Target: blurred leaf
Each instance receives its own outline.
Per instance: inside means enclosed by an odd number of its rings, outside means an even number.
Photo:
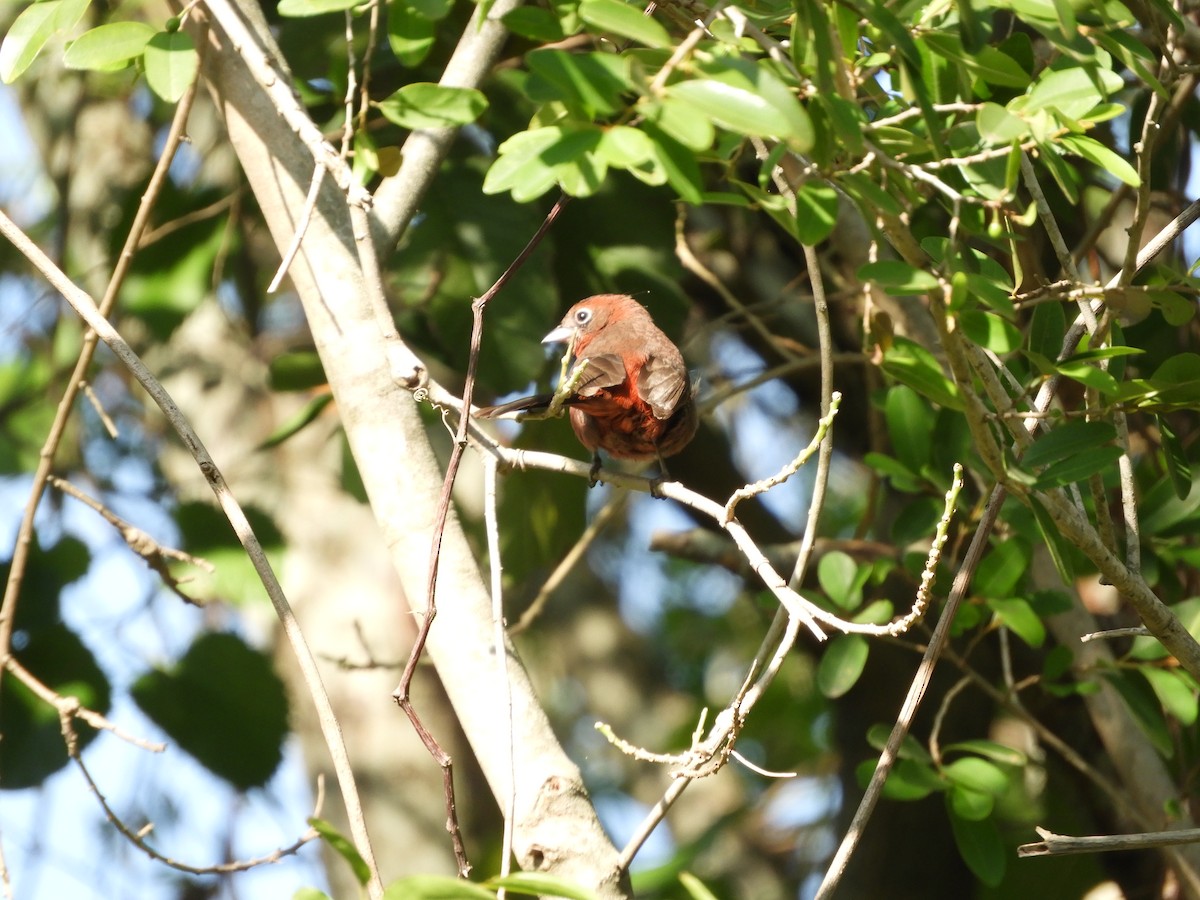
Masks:
[[[1155,421],[1158,427],[1162,443],[1163,456],[1167,464],[1168,473],[1177,497],[1181,500],[1186,499],[1192,488],[1192,469],[1182,442],[1168,419],[1164,416],[1156,416]]]
[[[217,775],[241,790],[264,786],[281,762],[284,742],[288,734],[288,703],[284,686],[268,658],[231,634],[204,634],[197,638],[181,659],[171,669],[150,671],[136,680],[130,690],[137,705],[183,749]]]
[[[869,644],[862,635],[852,634],[844,634],[833,638],[824,652],[817,669],[817,684],[823,695],[832,699],[840,697],[847,693],[857,682],[865,667],[869,651]]]
[[[135,20],[101,25],[86,32],[69,45],[64,55],[64,64],[71,69],[107,71],[124,68],[134,59],[142,55],[148,42],[157,32],[149,25]]]
[[[69,762],[57,710],[34,694],[11,673],[4,671],[0,676],[0,775],[0,786],[7,790],[37,787]],[[111,689],[108,679],[80,638],[65,625],[58,622],[23,631],[13,655],[31,674],[56,693],[77,698],[84,707],[101,714],[108,713],[111,703]],[[95,738],[98,732],[80,719],[73,719],[80,751]],[[30,593],[27,584],[23,606],[38,605],[39,598]]]
[[[987,758],[999,763],[1014,766],[1024,766],[1028,764],[1029,760],[1026,754],[1015,748],[991,740],[981,739],[970,739],[953,743],[943,746],[942,751],[944,756],[951,753],[958,752],[967,753]]]
[[[796,191],[797,233],[799,242],[810,245],[817,245],[829,237],[836,223],[838,207],[838,194],[831,186],[807,181]]]
[[[678,879],[680,883],[687,892],[690,900],[718,900],[717,896],[708,889],[701,880],[690,872],[684,871],[679,873]]]
[[[538,42],[551,43],[563,39],[565,35],[559,19],[553,12],[537,7],[521,6],[506,13],[502,18],[503,25],[513,33]]]
[[[1000,621],[1031,647],[1041,647],[1045,641],[1046,633],[1044,624],[1025,599],[1017,597],[1005,599],[994,598],[987,601],[987,605],[995,612]]]
[[[1016,593],[1018,584],[1023,580],[1031,559],[1031,549],[1027,541],[1017,538],[1010,538],[994,544],[981,561],[972,582],[972,588],[979,595],[988,598],[1002,598],[1012,596]]]
[[[642,10],[619,0],[584,0],[579,6],[579,15],[584,22],[601,31],[620,36],[653,48],[670,48],[672,43],[671,37],[665,28],[651,16],[643,14]]]
[[[910,388],[902,384],[894,386],[888,390],[885,405],[885,415],[890,439],[897,456],[909,472],[917,473],[930,461],[933,439],[934,413],[927,401]]]
[[[883,796],[888,799],[902,801],[921,800],[933,793],[945,790],[947,786],[938,776],[930,765],[906,759],[901,759],[897,761],[884,784]],[[866,759],[856,767],[857,782],[862,788],[868,784],[877,766],[877,759]]]
[[[397,0],[388,5],[387,24],[388,43],[401,66],[413,68],[419,65],[427,56],[433,45],[436,28],[435,23],[428,18],[421,15],[407,3]]]
[[[504,888],[529,895],[568,900],[596,900],[596,893],[571,883],[560,877],[540,872],[525,871],[513,873],[506,876],[488,879],[486,883],[491,888]]]
[[[327,385],[328,381],[319,356],[315,350],[296,350],[282,353],[272,357],[268,363],[271,388],[277,391],[302,391]]]
[[[277,7],[278,14],[285,17],[307,17],[348,10],[358,5],[362,0],[279,0]]]
[[[333,401],[333,396],[330,392],[313,397],[299,410],[287,420],[281,424],[256,448],[262,450],[278,446],[298,433],[305,427],[315,421],[322,411]]]
[[[859,280],[872,282],[889,292],[899,294],[920,294],[937,289],[939,285],[938,279],[930,273],[898,260],[884,260],[862,265],[857,272]]]
[[[1003,770],[993,763],[978,756],[965,756],[950,762],[942,768],[943,774],[951,781],[966,788],[998,797],[1006,791],[1010,780]]]
[[[1175,718],[1185,727],[1195,724],[1198,714],[1198,699],[1195,685],[1185,673],[1176,670],[1162,669],[1147,665],[1139,668],[1140,672],[1148,682],[1167,713]]]
[[[495,900],[496,892],[477,884],[448,876],[428,875],[417,875],[402,878],[387,885],[383,895],[383,900]]]
[[[993,888],[999,885],[1005,876],[1007,852],[994,821],[989,818],[978,821],[969,820],[956,815],[951,807],[950,819],[956,844],[964,861],[980,881]]]
[[[1159,754],[1165,759],[1172,759],[1175,755],[1175,742],[1170,729],[1165,720],[1161,703],[1147,681],[1127,671],[1113,670],[1104,673],[1108,680],[1117,690],[1129,708],[1142,731]]]
[[[266,597],[265,590],[257,573],[228,521],[219,509],[207,502],[182,503],[175,511],[175,520],[180,529],[184,546],[189,552],[210,562],[216,568],[213,573],[198,571],[188,563],[172,563],[170,569],[176,576],[189,578],[185,589],[189,595],[201,601],[212,600],[240,604],[263,601]],[[272,519],[254,507],[246,507],[245,513],[273,568],[278,572],[283,550],[282,535]]]
[[[970,789],[958,784],[952,784],[947,792],[948,800],[952,814],[966,820],[975,821],[983,820],[992,814],[996,799],[990,794]]]
[[[348,863],[360,885],[365,886],[370,879],[371,872],[369,867],[351,840],[343,835],[329,822],[321,818],[311,817],[306,821],[320,834],[322,839],[339,855]]]
[[[70,31],[79,21],[88,7],[90,0],[46,0],[26,5],[13,22],[0,45],[0,81],[10,85],[27,70],[50,38],[56,34]]]
[[[835,604],[843,609],[850,610],[857,608],[862,602],[862,588],[869,570],[865,567],[860,571],[859,567],[852,557],[840,551],[831,551],[821,556],[817,566],[818,579],[823,590]]]

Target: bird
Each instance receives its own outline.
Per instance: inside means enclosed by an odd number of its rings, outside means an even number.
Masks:
[[[568,342],[572,365],[565,381],[576,385],[565,400],[573,430],[583,446],[594,455],[590,481],[594,484],[601,465],[599,451],[622,460],[658,460],[661,481],[668,477],[663,459],[678,453],[694,438],[698,425],[694,388],[679,348],[656,326],[645,306],[626,294],[599,294],[574,303],[557,326],[541,340],[546,344]],[[541,412],[549,409],[553,394],[537,394],[479,410],[476,415],[489,419],[516,412]]]

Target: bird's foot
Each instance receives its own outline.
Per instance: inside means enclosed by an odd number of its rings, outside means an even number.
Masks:
[[[589,488],[594,488],[598,482],[598,476],[601,469],[601,460],[599,454],[595,452],[589,472],[589,481],[588,479]]]

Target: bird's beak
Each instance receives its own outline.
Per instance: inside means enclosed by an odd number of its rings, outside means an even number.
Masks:
[[[562,343],[571,341],[575,330],[565,325],[561,325],[549,333],[542,339],[541,343],[545,344]]]

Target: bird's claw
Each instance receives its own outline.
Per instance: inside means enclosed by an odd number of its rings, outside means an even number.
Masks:
[[[598,453],[594,455],[589,472],[588,484],[589,488],[594,488],[598,482],[598,476],[601,469],[601,460]]]

